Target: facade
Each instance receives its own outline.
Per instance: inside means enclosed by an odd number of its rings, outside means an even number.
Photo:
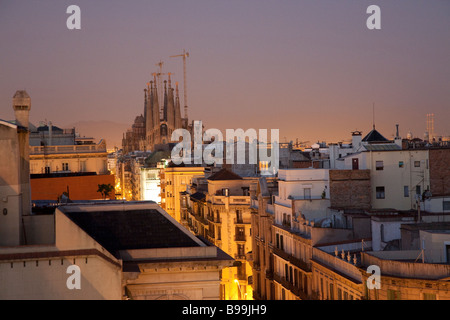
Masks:
[[[125,154],[135,151],[146,151],[145,136],[146,138],[145,125],[145,119],[142,114],[136,117],[131,129],[127,130],[127,132],[123,134],[122,142],[123,152]]]
[[[173,131],[178,128],[182,128],[183,122],[181,116],[178,87],[177,83],[175,89],[172,87],[170,73],[168,76],[168,81],[164,80],[164,89],[163,106],[159,105],[158,91],[156,78],[156,74],[153,81],[150,81],[148,88],[144,90],[145,92],[145,113],[144,111],[145,118],[147,150],[155,150],[155,146],[168,144],[171,140],[171,136]],[[183,121],[187,124],[187,118]],[[160,109],[162,107],[162,113]]]
[[[12,101],[16,119],[15,124],[6,121],[0,120],[0,148],[2,151],[0,155],[0,207],[2,214],[0,217],[0,246],[15,246],[23,244],[25,241],[22,222],[23,217],[30,215],[31,211],[30,178],[29,149],[29,132],[28,128],[29,122],[29,114],[31,107],[31,99],[26,91],[17,91],[14,95]]]
[[[186,224],[193,233],[203,237],[237,260],[235,267],[224,269],[221,274],[221,300],[252,300],[252,269],[249,263],[248,253],[252,251],[251,229],[250,189],[257,181],[253,178],[245,179],[225,168],[206,177],[205,185],[197,185],[186,190],[192,194],[187,194],[181,197],[181,203],[186,205],[181,207],[182,212],[181,216],[187,219],[181,223]],[[192,182],[199,183],[198,177]]]
[[[31,129],[30,134],[30,174],[37,174],[66,173],[85,173],[108,174],[107,155],[106,140],[101,140],[97,143],[91,138],[81,137],[77,135],[74,128],[68,129],[60,129],[51,124],[43,125],[35,129]]]
[[[108,156],[106,143],[103,139],[95,143],[93,138],[79,137],[74,128],[68,129],[61,129],[49,123],[35,128],[30,128],[29,148],[32,200],[49,200],[58,201],[64,195],[74,200],[86,200],[101,199],[102,195],[97,190],[101,184],[115,186],[115,179],[108,168]],[[115,195],[112,191],[108,196],[114,200]]]
[[[315,298],[321,300],[364,300],[363,292],[366,285],[363,279],[359,265],[361,250],[370,248],[370,238],[365,242],[358,240],[342,241],[325,245],[321,245],[313,248],[311,261],[312,277],[313,281],[312,285]]]
[[[450,265],[439,263],[425,263],[420,260],[421,254],[420,250],[408,250],[406,251],[393,251],[365,252],[361,254],[361,271],[363,283],[366,283],[370,274],[366,272],[366,268],[370,265],[377,265],[380,269],[380,289],[368,289],[366,285],[364,288],[364,297],[368,300],[449,300],[449,287]]]
[[[251,194],[251,200],[252,218],[251,222],[252,234],[252,257],[251,262],[253,277],[253,298],[259,300],[271,300],[275,299],[275,289],[273,280],[274,270],[273,248],[274,240],[273,226],[274,222],[274,212],[273,197],[278,192],[278,188],[276,179],[267,179],[263,177],[259,178],[257,188]]]
[[[163,169],[164,171],[164,180],[165,186],[164,191],[165,205],[165,209],[176,221],[181,222],[181,202],[180,193],[185,192],[187,188],[192,182],[192,178],[196,176],[202,177],[204,175],[205,167],[199,167],[173,166],[170,165]]]

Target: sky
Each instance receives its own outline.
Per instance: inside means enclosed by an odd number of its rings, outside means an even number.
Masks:
[[[426,128],[426,113],[433,113],[435,118],[435,133],[447,136],[450,132],[450,0],[370,0],[172,0],[158,1],[74,0],[68,1],[46,0],[33,1],[15,0],[0,0],[0,119],[13,120],[12,97],[16,90],[26,89],[32,99],[30,121],[36,124],[46,119],[61,128],[81,121],[106,121],[131,126],[136,116],[143,113],[144,89],[153,72],[158,71],[157,62],[164,61],[163,72],[173,72],[172,78],[183,86],[182,58],[169,58],[187,50],[187,94],[190,120],[201,120],[206,128],[229,129],[279,129],[280,140],[337,142],[351,138],[351,131],[360,130],[365,134],[371,131],[374,119],[377,129],[388,138],[392,138],[397,123],[404,138],[408,131],[421,139]],[[67,7],[74,4],[81,8],[81,30],[70,30],[66,27]],[[381,30],[369,30],[365,24],[370,15],[366,11],[370,5],[379,5],[381,12]]]

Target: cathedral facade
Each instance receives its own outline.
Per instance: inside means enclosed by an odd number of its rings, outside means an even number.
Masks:
[[[163,101],[163,105],[160,106],[157,86],[156,75],[154,75],[154,80],[149,82],[144,90],[145,93],[144,112],[146,138],[146,149],[153,151],[163,148],[171,142],[171,136],[174,130],[180,128],[186,128],[187,120],[182,118],[181,113],[178,86],[177,82],[175,88],[172,87],[170,72],[168,75],[168,80],[164,80]]]
[[[188,125],[187,115],[183,119],[181,113],[178,83],[175,84],[175,88],[172,87],[171,74],[168,72],[168,79],[158,83],[163,83],[163,88],[158,88],[157,74],[154,74],[153,80],[147,83],[147,88],[144,89],[144,114],[137,116],[132,127],[123,135],[122,145],[124,153],[128,153],[134,151],[147,151],[170,150],[169,144],[174,143],[171,139],[172,132],[179,128],[187,129]]]

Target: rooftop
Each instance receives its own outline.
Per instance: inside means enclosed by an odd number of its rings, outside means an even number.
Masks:
[[[387,139],[382,135],[374,128],[361,140],[364,142],[370,142],[368,143],[377,142],[388,142],[389,140]]]
[[[145,209],[141,206],[137,208],[129,205],[116,205],[111,206],[105,205],[93,205],[63,206],[59,208],[66,216],[112,254],[117,255],[119,250],[142,249],[168,248],[181,247],[193,247],[204,246],[204,243],[192,235],[161,209],[159,210],[154,207],[157,205],[148,205],[149,209]]]
[[[242,180],[243,178],[237,174],[225,168],[224,168],[219,171],[213,174],[206,179],[213,181],[224,180]]]

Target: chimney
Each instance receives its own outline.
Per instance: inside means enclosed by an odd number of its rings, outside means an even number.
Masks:
[[[29,114],[31,107],[31,101],[30,97],[25,90],[17,90],[13,97],[13,108],[15,113],[16,123],[17,125],[22,127],[28,129],[29,123]]]
[[[403,148],[402,143],[402,139],[399,135],[399,124],[396,124],[396,135],[394,139],[395,144],[397,145],[401,148]]]
[[[362,140],[362,132],[360,131],[353,131],[352,134],[352,146],[353,152],[356,152],[359,148],[361,144]]]

